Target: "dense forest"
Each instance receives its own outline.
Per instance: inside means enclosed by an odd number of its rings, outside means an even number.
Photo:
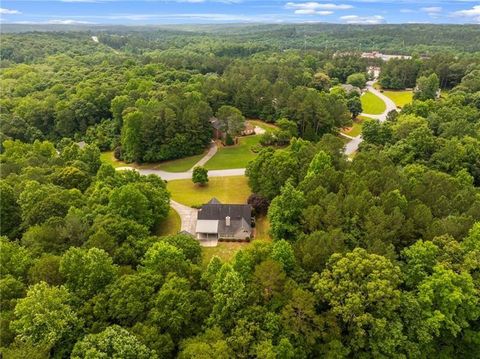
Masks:
[[[2,358],[423,358],[477,358],[480,351],[480,60],[478,26],[402,26],[275,25],[153,29],[149,28],[108,28],[97,34],[94,27],[75,31],[7,33],[2,35],[0,78],[0,192],[0,348]],[[277,124],[278,131],[264,134],[256,157],[246,168],[255,214],[268,216],[272,241],[254,241],[227,262],[215,256],[204,265],[199,241],[185,233],[158,237],[158,228],[168,216],[170,195],[165,181],[155,175],[143,176],[134,171],[118,171],[100,160],[101,151],[111,150],[126,162],[157,162],[202,153],[212,138],[210,119],[234,114]],[[364,86],[371,65],[381,67],[379,82],[384,89],[415,88],[414,102],[388,114],[387,122],[365,121],[361,146],[354,158],[348,158],[337,132],[362,111],[358,93],[345,91],[341,84]],[[384,50],[413,56],[385,62],[360,57],[363,50]],[[448,94],[439,98],[438,89]]]

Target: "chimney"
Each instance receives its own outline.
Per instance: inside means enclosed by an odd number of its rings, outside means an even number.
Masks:
[[[230,216],[227,216],[225,219],[226,225],[227,227],[230,226]]]

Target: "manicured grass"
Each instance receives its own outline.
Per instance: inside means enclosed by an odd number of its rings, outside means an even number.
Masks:
[[[355,137],[361,134],[362,130],[363,123],[363,119],[359,117],[360,118],[356,118],[353,122],[353,125],[350,127],[342,129],[342,133],[343,133],[350,136]]]
[[[205,154],[205,153],[201,154],[180,159],[169,161],[163,162],[157,165],[154,169],[160,169],[169,172],[183,172],[187,171],[195,165]]]
[[[412,102],[413,98],[413,92],[411,91],[384,91],[383,94],[388,97],[395,103],[397,107],[402,107]]]
[[[361,101],[364,113],[377,115],[375,114],[381,114],[386,110],[386,106],[384,102],[378,97],[372,93],[370,92],[365,92],[361,97]]]
[[[239,137],[239,143],[231,146],[224,146],[220,144],[217,152],[214,157],[209,160],[206,164],[205,167],[210,170],[245,168],[249,162],[258,155],[251,150],[251,147],[259,144],[260,136],[258,135]]]
[[[204,156],[206,152],[199,155],[192,156],[174,160],[157,163],[146,163],[142,164],[134,163],[126,163],[126,162],[117,160],[113,155],[113,150],[108,152],[103,152],[100,157],[102,162],[108,163],[115,167],[119,167],[128,166],[140,169],[158,169],[163,170],[169,172],[183,172],[187,171]]]
[[[247,180],[246,176],[232,176],[228,177],[214,177],[210,178],[208,184],[204,186],[199,186],[192,183],[191,179],[168,181],[167,188],[170,192],[173,200],[188,206],[199,206],[209,201],[212,197],[216,197],[221,203],[238,204],[242,204],[246,202],[251,192]]]
[[[155,230],[156,235],[159,236],[163,236],[175,234],[179,232],[181,228],[181,219],[178,213],[172,208],[170,208],[167,218],[159,224]]]

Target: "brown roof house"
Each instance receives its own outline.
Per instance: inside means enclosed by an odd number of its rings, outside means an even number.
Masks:
[[[217,118],[211,118],[210,121],[211,124],[213,129],[213,137],[220,140],[224,141],[226,136],[226,133],[225,133],[221,123]],[[253,135],[255,134],[255,126],[250,123],[246,121],[244,129],[240,132],[240,136],[244,136]]]
[[[199,241],[216,241],[221,240],[244,241],[249,240],[252,235],[252,209],[250,205],[234,204],[223,204],[213,197],[209,202],[201,207],[198,212],[196,227],[196,236]]]

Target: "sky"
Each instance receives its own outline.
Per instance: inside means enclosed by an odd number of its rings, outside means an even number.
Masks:
[[[117,24],[132,25],[249,23],[310,23],[321,22],[355,24],[414,23],[423,23],[480,24],[480,0],[354,0],[346,1],[328,0],[324,1],[234,0],[60,0],[0,0],[0,23],[57,24]]]

